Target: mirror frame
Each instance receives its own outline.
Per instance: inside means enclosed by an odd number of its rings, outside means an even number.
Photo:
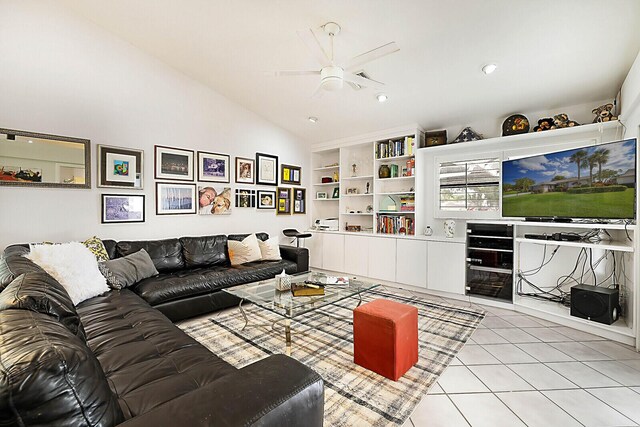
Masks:
[[[90,140],[78,138],[47,134],[0,128],[0,134],[9,134],[19,136],[70,142],[76,143],[80,143],[84,145],[85,177],[85,184],[79,184],[49,183],[41,182],[9,181],[0,181],[0,186],[38,187],[51,188],[70,188],[91,189],[91,145]]]

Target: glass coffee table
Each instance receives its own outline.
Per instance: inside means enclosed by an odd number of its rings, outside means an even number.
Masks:
[[[247,326],[270,326],[275,330],[277,324],[282,322],[284,326],[286,345],[286,354],[291,355],[291,320],[303,314],[310,312],[353,296],[358,296],[358,303],[354,308],[362,304],[361,293],[379,286],[380,284],[349,278],[349,284],[328,284],[324,286],[325,294],[317,296],[293,296],[290,290],[282,291],[276,290],[276,278],[246,284],[224,289],[224,291],[241,299],[238,307],[244,319],[243,331]],[[249,324],[249,320],[243,306],[245,300],[251,302],[280,316],[280,318],[268,324]],[[325,283],[331,280],[331,276],[319,272],[312,271],[290,276],[292,284],[304,282],[306,280]]]

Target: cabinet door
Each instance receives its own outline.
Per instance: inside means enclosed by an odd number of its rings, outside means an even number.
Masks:
[[[310,267],[315,268],[322,269],[323,267],[322,258],[323,260],[322,252],[323,244],[323,234],[319,233],[312,233],[312,238],[303,239],[304,245],[309,251],[309,263]]]
[[[368,250],[370,237],[353,235],[345,235],[345,242],[344,246],[345,262],[344,267],[347,274],[358,276],[368,276],[368,267],[369,255]]]
[[[379,238],[371,237],[369,239],[368,276],[375,279],[378,279],[392,282],[395,281],[396,269],[396,238]]]
[[[339,272],[344,272],[344,235],[340,234],[323,234],[322,245],[322,261],[323,269]]]
[[[396,282],[417,287],[427,288],[427,241],[403,239],[397,239],[396,262]]]
[[[427,289],[465,295],[465,243],[432,242],[428,242],[427,285]]]

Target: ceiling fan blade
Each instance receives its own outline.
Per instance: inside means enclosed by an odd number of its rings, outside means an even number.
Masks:
[[[331,61],[328,54],[326,52],[322,47],[319,41],[311,29],[302,31],[298,31],[297,33],[307,47],[311,52],[322,67],[331,66]]]
[[[391,42],[384,45],[359,55],[351,59],[347,64],[345,68],[346,71],[350,71],[363,65],[367,63],[383,57],[396,52],[400,50],[395,42]]]
[[[372,88],[380,88],[384,87],[384,83],[370,79],[362,77],[358,75],[351,73],[344,73],[344,81],[352,83],[362,86]]]
[[[270,75],[273,75],[277,77],[290,76],[294,76],[315,75],[319,75],[321,71],[303,70],[283,70],[279,71],[276,71],[267,73]]]

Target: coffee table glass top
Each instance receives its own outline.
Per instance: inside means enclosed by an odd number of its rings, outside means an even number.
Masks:
[[[325,295],[317,296],[293,296],[290,291],[277,291],[276,286],[276,279],[267,280],[245,284],[224,289],[224,291],[288,318],[292,318],[299,315],[336,302],[374,288],[380,284],[349,278],[349,284],[326,284],[325,289]],[[311,271],[290,276],[292,284],[303,282],[307,280],[326,282],[331,276],[318,272]]]

